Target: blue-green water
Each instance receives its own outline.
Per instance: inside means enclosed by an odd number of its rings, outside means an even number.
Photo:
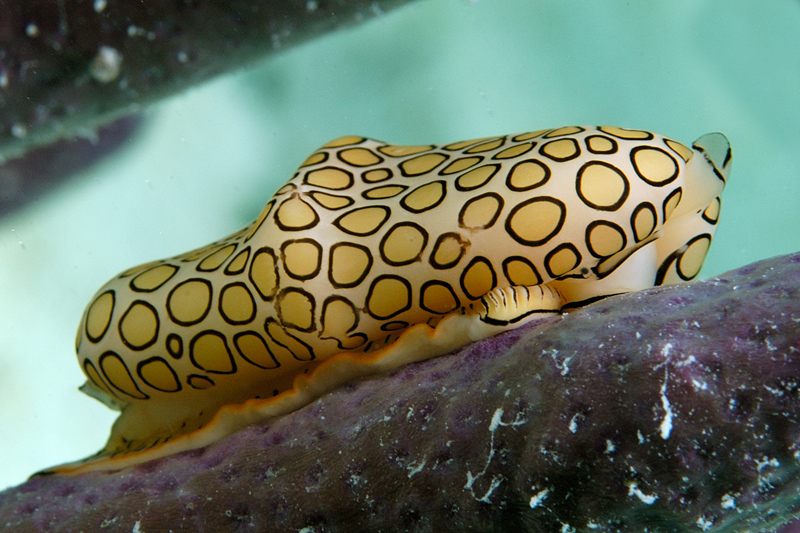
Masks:
[[[84,381],[73,354],[74,332],[85,304],[103,281],[131,265],[183,252],[236,230],[255,216],[272,193],[314,148],[339,135],[358,134],[402,144],[442,142],[572,124],[609,124],[654,130],[688,144],[707,131],[724,131],[734,148],[733,175],[723,196],[722,221],[702,275],[706,277],[764,258],[800,249],[800,1],[746,2],[742,0],[674,0],[667,2],[492,0],[424,0],[349,31],[318,39],[239,73],[221,78],[147,111],[145,128],[122,151],[24,210],[0,221],[0,488],[23,481],[34,470],[90,454],[103,444],[115,414],[75,389]]]

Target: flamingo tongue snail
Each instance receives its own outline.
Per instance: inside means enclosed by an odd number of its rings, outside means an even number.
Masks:
[[[583,305],[602,297],[695,278],[700,270],[718,221],[721,195],[730,168],[731,152],[726,138],[717,132],[701,137],[691,148],[655,133],[612,127],[567,127],[439,145],[400,146],[355,136],[333,140],[309,156],[292,178],[275,193],[257,219],[236,233],[197,250],[127,270],[104,285],[90,302],[78,330],[77,355],[88,380],[81,390],[121,411],[107,444],[96,456],[50,469],[46,474],[116,469],[210,443],[246,425],[295,410],[342,383],[438,355],[521,324],[537,316]]]

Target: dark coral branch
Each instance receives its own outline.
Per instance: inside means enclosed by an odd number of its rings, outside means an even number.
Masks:
[[[0,0],[0,158],[18,155],[32,146],[49,143],[60,137],[74,135],[81,127],[90,129],[157,99],[177,92],[213,76],[239,68],[253,60],[340,28],[366,20],[412,0],[175,0],[152,2],[133,0]]]
[[[118,472],[37,478],[0,494],[0,523],[15,531],[74,530],[141,531],[223,531],[244,528],[260,531],[768,531],[788,521],[800,510],[798,445],[800,434],[800,254],[758,262],[710,280],[613,297],[559,317],[552,317],[468,347],[455,354],[406,367],[393,375],[347,386],[288,416],[248,428],[205,449],[188,452]]]

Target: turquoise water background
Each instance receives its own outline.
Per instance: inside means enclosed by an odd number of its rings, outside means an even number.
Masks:
[[[0,221],[0,489],[18,483],[38,469],[90,455],[103,445],[116,414],[76,390],[84,379],[75,359],[73,344],[78,321],[91,296],[108,278],[133,265],[183,252],[233,232],[255,217],[274,191],[314,149],[333,138],[353,133],[401,144],[436,143],[568,125],[606,124],[654,130],[687,144],[708,131],[722,131],[730,138],[734,153],[732,177],[724,194],[720,227],[701,276],[708,277],[771,256],[800,251],[800,0],[673,0],[667,2],[496,0],[424,0],[345,32],[324,37],[177,96],[146,111],[144,127],[123,149],[32,205]]]

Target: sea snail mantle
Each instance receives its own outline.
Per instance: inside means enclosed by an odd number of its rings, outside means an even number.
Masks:
[[[690,147],[651,132],[611,127],[567,127],[439,145],[400,146],[355,136],[339,138],[316,150],[272,197],[256,220],[232,235],[185,254],[132,268],[111,279],[92,299],[82,319],[77,338],[78,360],[88,379],[82,390],[121,411],[107,444],[96,456],[48,470],[52,474],[118,468],[207,444],[253,422],[295,410],[343,382],[444,353],[525,322],[540,313],[555,312],[611,295],[695,278],[701,267],[719,219],[721,193],[730,170],[731,152],[727,139],[717,132],[703,136]]]

